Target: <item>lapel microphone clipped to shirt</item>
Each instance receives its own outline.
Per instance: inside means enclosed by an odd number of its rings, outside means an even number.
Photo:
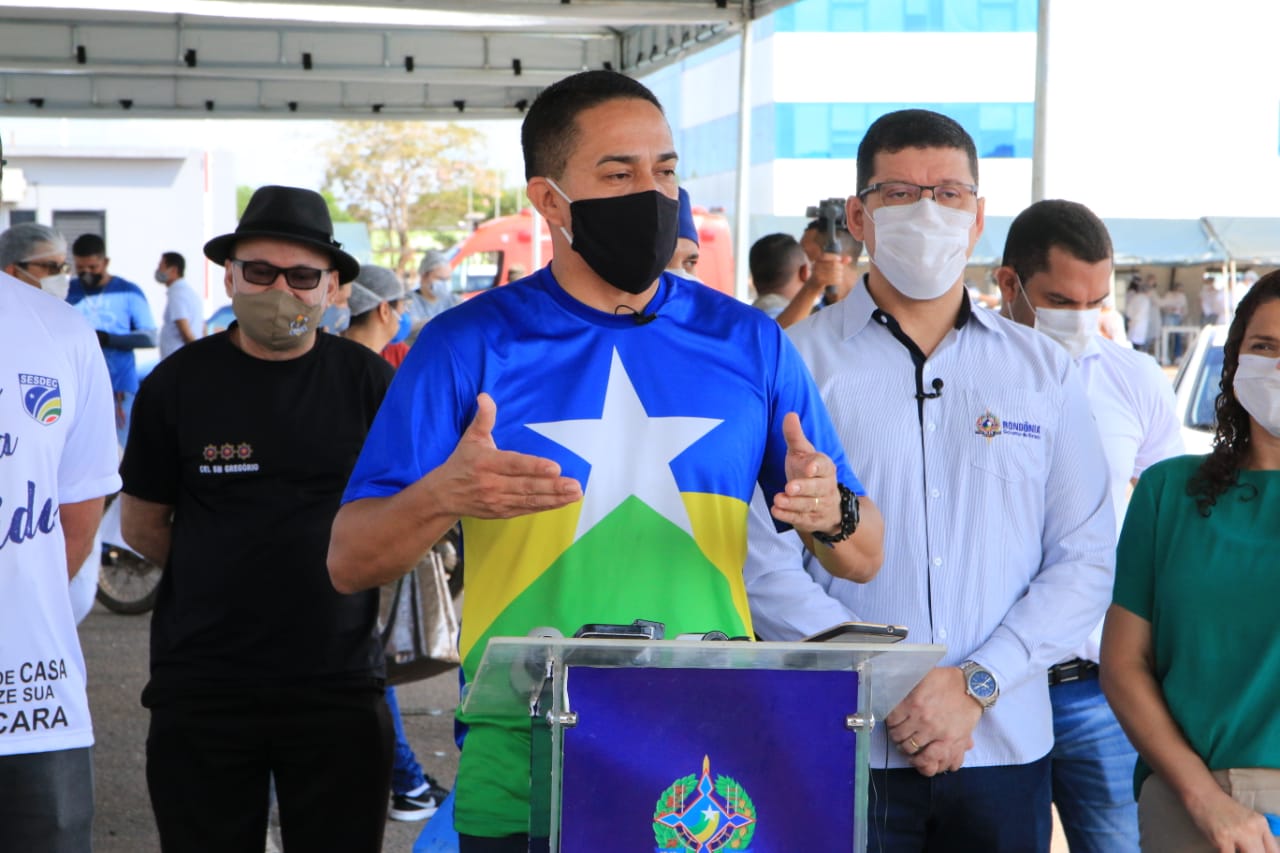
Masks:
[[[934,399],[939,398],[942,394],[944,383],[941,378],[935,377],[931,382],[932,392],[925,392],[922,387],[917,391],[916,400]]]
[[[626,305],[618,305],[615,309],[614,314],[618,315],[629,312],[634,320],[635,325],[640,326],[646,325],[659,317],[657,313],[646,313],[642,311],[638,311],[631,307]]]

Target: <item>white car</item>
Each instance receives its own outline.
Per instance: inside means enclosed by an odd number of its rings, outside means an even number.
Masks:
[[[1187,454],[1208,454],[1212,449],[1215,425],[1215,402],[1219,393],[1223,366],[1224,346],[1228,329],[1225,324],[1203,327],[1184,359],[1174,380],[1174,385],[1177,413],[1182,429]]]

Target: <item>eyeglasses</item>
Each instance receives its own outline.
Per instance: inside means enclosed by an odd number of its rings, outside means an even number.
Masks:
[[[889,206],[898,206],[912,204],[920,200],[925,189],[930,191],[935,202],[949,208],[963,208],[979,194],[977,185],[955,182],[948,182],[931,186],[899,181],[873,183],[858,193],[857,197],[863,201],[872,193],[878,193],[882,204]]]
[[[69,272],[69,264],[65,262],[31,260],[14,263],[18,267],[28,271],[32,267],[45,270],[47,274],[51,276]]]
[[[271,286],[282,273],[288,285],[295,290],[314,290],[320,283],[324,274],[334,269],[320,269],[304,266],[297,266],[286,268],[279,267],[266,262],[236,259],[230,259],[230,262],[238,266],[245,281],[251,284],[262,286]]]

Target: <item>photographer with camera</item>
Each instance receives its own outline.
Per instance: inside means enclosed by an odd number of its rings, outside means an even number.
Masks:
[[[843,199],[826,199],[807,209],[806,215],[814,218],[807,226],[799,242],[809,260],[811,274],[789,306],[776,318],[780,326],[786,328],[819,309],[838,302],[846,296],[857,281],[856,262],[862,251],[862,244],[851,235],[847,229]]]

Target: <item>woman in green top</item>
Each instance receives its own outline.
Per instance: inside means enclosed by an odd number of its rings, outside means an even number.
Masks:
[[[1280,271],[1261,278],[1241,303],[1226,340],[1213,453],[1175,458],[1148,468],[1135,489],[1119,541],[1114,595],[1103,637],[1101,677],[1103,690],[1140,757],[1136,773],[1142,850],[1166,853],[1197,851],[1279,853],[1280,817],[1270,823],[1267,813],[1280,813],[1280,599]]]

